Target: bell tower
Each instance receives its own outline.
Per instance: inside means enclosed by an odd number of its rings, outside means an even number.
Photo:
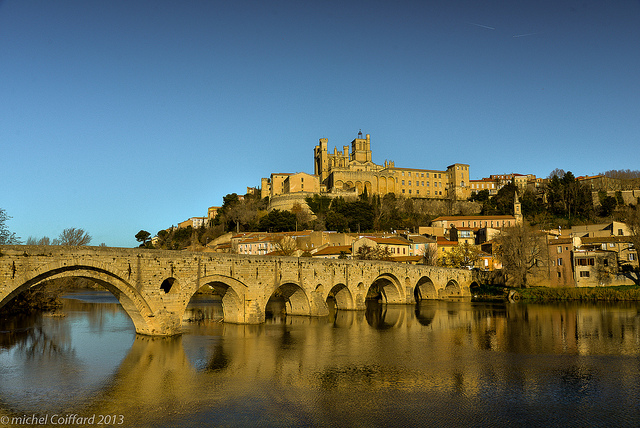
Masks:
[[[352,145],[351,156],[351,161],[355,161],[361,163],[371,162],[372,158],[370,144],[370,135],[367,133],[365,138],[361,138],[363,137],[361,130],[358,134],[358,138],[354,139],[351,144]]]
[[[520,203],[517,190],[516,191],[514,195],[514,213],[515,221],[517,225],[523,224],[523,217],[521,209],[521,203]]]

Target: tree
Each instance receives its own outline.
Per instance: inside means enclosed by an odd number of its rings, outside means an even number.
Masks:
[[[458,268],[470,268],[474,267],[479,258],[479,252],[477,248],[465,242],[466,243],[461,244],[444,254],[440,260],[441,265],[445,267]]]
[[[390,260],[391,254],[388,248],[389,247],[377,245],[373,247],[365,244],[359,247],[354,257],[355,259],[362,260],[379,260],[386,261]]]
[[[437,266],[437,245],[430,245],[428,244],[421,249],[421,254],[422,258],[420,262],[422,264],[430,266]]]
[[[146,244],[150,239],[151,235],[148,231],[142,230],[140,230],[135,236],[136,240],[141,243],[141,247],[146,245]]]
[[[502,263],[504,272],[508,281],[510,280],[514,286],[523,288],[527,287],[528,278],[540,270],[546,249],[545,241],[542,235],[528,224],[523,224],[504,229],[495,237],[496,247],[495,254]]]
[[[612,214],[616,207],[618,203],[615,197],[608,196],[606,191],[602,190],[598,192],[598,196],[600,204],[599,215],[602,217],[608,217]]]
[[[58,238],[54,242],[55,244],[67,246],[81,246],[88,245],[92,239],[90,235],[80,228],[68,228],[63,230],[60,234]]]
[[[563,169],[557,168],[552,171],[551,172],[548,177],[550,179],[554,179],[552,178],[557,177],[558,179],[562,179],[564,177],[565,173],[565,172]]]
[[[16,236],[15,232],[10,232],[7,228],[6,223],[11,217],[7,215],[4,209],[0,208],[0,245],[13,245],[20,244],[20,238]]]
[[[38,239],[34,237],[29,237],[26,242],[26,245],[51,245],[51,241],[49,237],[44,236],[44,237]]]
[[[258,224],[258,230],[262,231],[279,232],[294,231],[296,226],[296,215],[289,211],[274,209],[263,217],[260,220]]]
[[[553,175],[547,185],[547,198],[548,210],[554,215],[571,219],[576,217],[581,218],[589,218],[592,214],[593,208],[591,191],[585,186],[578,182],[572,173],[568,170],[560,179],[558,175]]]
[[[331,205],[332,199],[329,197],[316,194],[315,193],[312,197],[307,197],[305,200],[307,204],[313,213],[318,216],[325,214],[328,212]]]
[[[294,238],[285,235],[278,240],[275,244],[275,251],[277,255],[284,256],[293,256],[298,249],[296,240]]]

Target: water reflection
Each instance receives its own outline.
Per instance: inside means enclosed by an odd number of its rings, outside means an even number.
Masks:
[[[171,338],[136,337],[131,323],[117,304],[72,302],[63,318],[34,317],[23,324],[15,319],[1,325],[0,358],[0,413],[19,414],[68,411],[80,414],[101,413],[125,414],[127,426],[193,426],[206,425],[247,426],[259,421],[268,426],[339,425],[432,425],[457,426],[462,424],[517,425],[526,420],[528,425],[637,425],[640,388],[638,361],[640,354],[640,323],[637,305],[538,305],[429,301],[414,307],[370,304],[365,311],[331,311],[328,317],[317,318],[277,315],[261,326],[219,323],[220,301],[205,298],[195,304],[204,316],[197,322],[185,322],[183,336]]]

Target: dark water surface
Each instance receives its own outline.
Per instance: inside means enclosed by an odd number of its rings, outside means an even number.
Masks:
[[[201,321],[185,323],[183,336],[165,339],[136,336],[133,324],[108,292],[83,292],[65,298],[64,317],[37,316],[0,321],[0,419],[0,426],[21,426],[19,417],[47,417],[47,425],[64,426],[74,414],[78,418],[96,416],[93,422],[116,422],[111,426],[162,427],[239,426],[517,426],[528,427],[551,426],[640,426],[640,316],[637,304],[494,304],[463,302],[427,302],[414,307],[373,305],[365,312],[334,312],[326,318],[285,317],[277,308],[269,308],[274,317],[258,327],[220,323],[223,314],[216,298],[202,297],[185,318]]]

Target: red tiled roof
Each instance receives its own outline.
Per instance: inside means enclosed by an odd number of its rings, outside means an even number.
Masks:
[[[343,252],[347,254],[351,254],[352,250],[351,246],[329,246],[325,248],[324,248],[313,253],[313,256],[335,255],[339,255]]]

